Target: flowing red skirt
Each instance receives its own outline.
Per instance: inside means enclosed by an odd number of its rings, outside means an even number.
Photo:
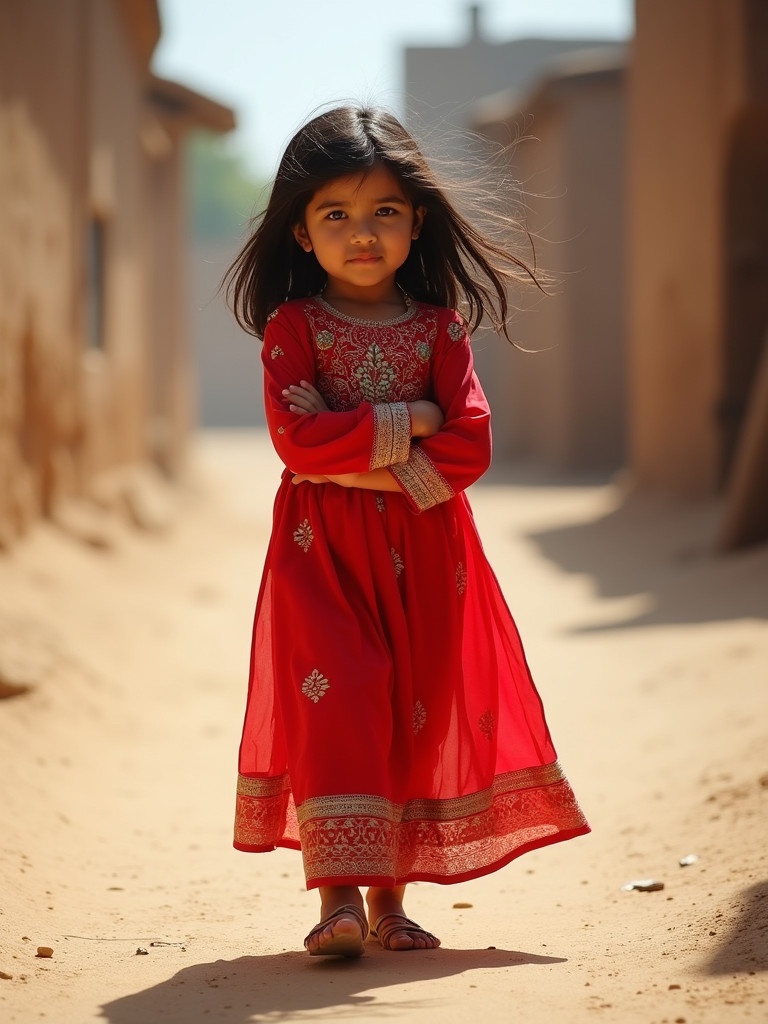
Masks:
[[[513,620],[481,546],[468,502],[463,493],[416,516],[400,495],[306,483],[294,487],[286,470],[275,504],[273,530],[255,616],[249,691],[240,754],[235,839],[237,849],[261,852],[280,846],[302,850],[308,888],[324,885],[397,885],[414,880],[454,883],[494,871],[523,852],[590,831],[559,764]]]

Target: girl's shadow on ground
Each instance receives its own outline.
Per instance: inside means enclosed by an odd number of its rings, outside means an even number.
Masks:
[[[103,1005],[102,1016],[112,1024],[146,1024],[160,1020],[165,1024],[202,1024],[218,1017],[225,1009],[227,1024],[246,1024],[270,1014],[279,1019],[293,1019],[301,1011],[332,1010],[333,1019],[359,1019],[362,1010],[367,1018],[395,1019],[403,1012],[439,1002],[448,1005],[454,998],[449,991],[441,998],[419,999],[415,991],[407,1000],[385,1001],[367,992],[381,988],[443,978],[479,969],[499,969],[528,964],[553,964],[566,962],[561,958],[498,949],[468,950],[440,949],[423,953],[392,954],[372,946],[361,959],[309,958],[306,953],[293,952],[261,956],[246,956],[235,960],[193,965],[180,971],[170,979],[148,989]]]
[[[768,971],[768,881],[763,881],[746,888],[737,902],[738,915],[733,924],[730,933],[724,936],[720,948],[706,967],[706,973],[713,975],[735,975],[739,973],[754,974],[759,971]]]

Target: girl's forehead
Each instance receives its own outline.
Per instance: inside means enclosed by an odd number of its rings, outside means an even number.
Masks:
[[[388,196],[400,196],[406,201],[407,196],[398,178],[385,166],[378,164],[369,169],[350,175],[345,175],[332,180],[319,188],[312,197],[312,203],[325,201],[330,198],[336,199],[365,198],[379,199]]]

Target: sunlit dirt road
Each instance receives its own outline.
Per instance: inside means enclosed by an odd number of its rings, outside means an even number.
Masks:
[[[13,1024],[50,1020],[56,1024],[187,1024],[314,1020],[446,1022],[709,1024],[768,1021],[768,742],[768,550],[715,560],[707,550],[718,509],[623,495],[616,484],[545,480],[528,471],[498,472],[471,495],[484,544],[518,621],[562,760],[594,829],[593,835],[528,855],[488,878],[454,887],[420,884],[411,888],[409,911],[444,940],[442,950],[391,954],[372,944],[360,962],[308,959],[301,940],[316,919],[316,895],[305,893],[298,854],[244,855],[230,848],[237,745],[245,692],[251,620],[279,468],[262,434],[202,437],[190,482],[177,499],[175,524],[169,533],[144,533],[115,524],[112,548],[96,551],[49,525],[38,527],[13,553],[0,557],[0,665],[26,671],[32,690],[0,701],[0,1020]],[[649,878],[665,884],[655,892],[621,891],[624,883]],[[52,958],[35,956],[39,946],[52,947]]]

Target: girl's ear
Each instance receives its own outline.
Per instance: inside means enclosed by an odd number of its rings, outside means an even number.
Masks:
[[[297,242],[304,251],[308,253],[312,251],[313,247],[311,241],[304,225],[300,223],[294,226],[292,230],[295,238]]]
[[[412,232],[412,240],[417,240],[421,232],[425,216],[426,216],[426,209],[423,205],[415,208],[414,211],[414,220]]]

